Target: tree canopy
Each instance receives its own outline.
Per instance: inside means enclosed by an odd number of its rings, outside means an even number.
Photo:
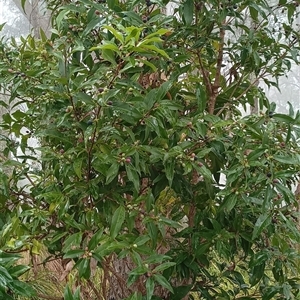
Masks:
[[[295,299],[300,296],[299,271],[299,197],[293,190],[299,179],[300,153],[299,149],[300,113],[294,111],[291,104],[288,115],[277,113],[275,104],[267,98],[259,83],[278,87],[278,78],[289,71],[292,63],[298,64],[299,54],[298,2],[281,0],[273,4],[267,1],[191,0],[174,2],[154,0],[136,1],[98,0],[56,1],[47,1],[52,17],[52,30],[49,39],[41,29],[39,39],[31,35],[19,41],[1,42],[0,65],[0,86],[3,93],[9,96],[9,103],[2,101],[1,105],[11,110],[2,117],[1,127],[7,133],[1,136],[5,149],[1,155],[0,192],[0,297],[7,299],[84,299],[172,299]],[[64,287],[50,295],[38,287],[35,281],[41,266],[47,267],[56,260],[65,267],[64,274],[57,276]],[[18,263],[25,250],[32,260],[27,264]],[[255,106],[258,113],[247,115],[241,112]]]

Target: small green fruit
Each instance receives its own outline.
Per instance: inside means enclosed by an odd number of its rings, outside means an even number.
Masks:
[[[73,111],[73,107],[72,106],[68,106],[66,109],[66,113],[69,113]]]

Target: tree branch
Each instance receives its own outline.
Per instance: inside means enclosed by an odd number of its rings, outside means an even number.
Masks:
[[[221,27],[220,26],[220,31],[219,38],[220,38],[218,54],[217,60],[216,73],[214,82],[212,86],[212,92],[209,99],[208,107],[208,111],[210,114],[214,114],[215,105],[216,103],[216,99],[218,94],[218,90],[220,86],[221,72],[222,65],[223,59],[224,44],[225,34],[225,29],[224,27],[225,23],[224,21]]]

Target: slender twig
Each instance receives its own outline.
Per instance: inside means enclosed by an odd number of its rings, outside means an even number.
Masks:
[[[36,186],[34,182],[32,180],[28,174],[25,174],[25,176],[31,184],[34,188]]]

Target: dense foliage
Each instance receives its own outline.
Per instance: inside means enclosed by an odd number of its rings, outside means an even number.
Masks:
[[[81,295],[81,299],[248,299],[295,299],[300,296],[299,257],[298,204],[292,189],[299,178],[300,155],[299,151],[300,115],[291,108],[289,115],[278,114],[258,84],[276,85],[277,78],[289,70],[292,62],[298,63],[299,37],[296,25],[298,2],[281,0],[273,6],[264,1],[185,1],[177,4],[173,15],[165,15],[166,1],[101,1],[79,0],[61,5],[52,0],[53,18],[52,36],[48,38],[41,32],[41,40],[28,36],[20,41],[1,42],[0,83],[3,93],[9,94],[9,103],[2,101],[1,105],[12,110],[3,116],[2,128],[7,133],[1,137],[6,147],[1,155],[2,167],[0,193],[1,255],[5,257],[28,249],[33,257],[41,254],[42,248],[49,253],[44,262],[55,259],[74,262],[72,274],[78,279],[68,282],[75,287],[87,284],[91,287],[91,297]],[[12,284],[23,287],[16,277],[27,271],[27,267],[8,265],[0,259],[0,297],[37,297],[33,289],[17,290]],[[255,106],[257,101],[262,113],[242,117],[240,110]],[[66,299],[80,299],[79,289],[73,294],[69,286],[60,294]]]

